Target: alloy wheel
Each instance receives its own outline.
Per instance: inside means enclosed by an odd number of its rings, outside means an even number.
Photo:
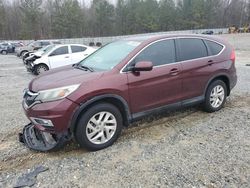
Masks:
[[[103,112],[99,112],[92,116],[88,122],[86,128],[86,133],[88,140],[94,144],[103,144],[109,141],[114,135],[116,131],[117,127],[117,121],[115,117],[112,113],[105,111],[101,111]]]
[[[210,97],[210,103],[213,108],[217,108],[221,106],[223,103],[225,97],[225,93],[224,88],[220,85],[218,85],[214,87],[211,92]]]

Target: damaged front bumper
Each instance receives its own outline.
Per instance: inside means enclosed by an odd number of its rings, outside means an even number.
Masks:
[[[23,128],[23,132],[21,133],[19,133],[19,141],[26,145],[29,148],[33,150],[46,152],[47,151],[55,151],[61,148],[65,145],[65,143],[71,139],[71,137],[69,133],[62,133],[58,134],[46,132],[44,132],[40,130],[34,125],[31,123],[30,123]]]
[[[29,61],[25,61],[24,63],[26,68],[28,72],[34,72],[35,68],[35,64],[34,66],[33,62]]]

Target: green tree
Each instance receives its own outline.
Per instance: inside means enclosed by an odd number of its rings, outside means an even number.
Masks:
[[[23,38],[31,38],[35,39],[40,38],[41,34],[42,35],[40,27],[40,19],[42,16],[42,10],[41,8],[42,0],[21,0],[20,3],[20,8],[22,13],[23,23],[24,23],[22,26],[22,34]]]
[[[159,30],[159,18],[158,9],[159,9],[157,0],[143,0],[145,1],[141,1],[138,7],[137,7],[135,15],[136,15],[136,24],[139,26],[137,32],[144,32],[142,33],[149,32],[154,32]]]
[[[128,11],[125,0],[118,0],[115,10],[115,28],[116,34],[120,35],[125,34],[127,34],[127,27],[126,29],[127,21]]]
[[[115,19],[114,17],[115,13],[114,10],[114,6],[105,0],[95,0],[93,1],[93,5],[95,12],[95,19],[96,17],[95,24],[96,24],[95,27],[97,34],[101,36],[106,36],[111,34],[112,33]]]
[[[76,37],[82,34],[83,22],[84,19],[82,11],[78,1],[76,0],[55,0],[53,6],[53,11],[51,15],[52,29],[52,36],[56,37],[65,37],[69,38],[72,37]]]
[[[5,8],[2,0],[0,0],[0,39],[5,38],[3,37],[7,37],[5,36],[6,24],[5,9]]]
[[[173,30],[176,28],[176,21],[177,17],[176,13],[175,4],[173,0],[161,0],[159,4],[160,8],[159,9],[159,14],[160,30],[164,31]]]

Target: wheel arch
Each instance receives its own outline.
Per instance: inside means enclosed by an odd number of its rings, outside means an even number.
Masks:
[[[229,96],[231,91],[230,88],[230,80],[228,75],[224,74],[220,74],[218,75],[217,75],[211,78],[208,82],[205,89],[205,93],[203,94],[206,94],[206,92],[210,84],[216,80],[221,80],[226,84],[227,90],[227,96]]]
[[[118,95],[112,94],[106,94],[98,96],[92,98],[86,102],[82,103],[79,108],[75,111],[71,119],[71,121],[69,125],[70,132],[73,133],[75,132],[77,123],[82,114],[88,110],[91,107],[98,103],[102,103],[104,102],[109,103],[117,107],[119,111],[120,111],[123,118],[123,125],[127,127],[129,124],[132,118],[129,108],[128,104],[124,98]]]
[[[20,52],[20,57],[24,52],[28,52],[28,50],[23,50]]]
[[[50,70],[49,66],[47,64],[43,63],[37,63],[39,64],[35,64],[34,67],[34,71],[36,75],[38,75],[37,71],[37,67],[43,65],[47,67],[47,70]]]

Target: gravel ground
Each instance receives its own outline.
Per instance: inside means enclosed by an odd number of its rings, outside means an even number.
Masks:
[[[41,165],[50,169],[38,175],[35,187],[210,187],[250,187],[250,67],[245,65],[250,62],[250,48],[247,47],[250,42],[250,35],[229,35],[224,37],[231,41],[237,41],[237,68],[239,80],[237,85],[228,99],[224,109],[218,112],[210,114],[201,111],[200,107],[195,107],[164,114],[160,116],[141,121],[124,130],[121,136],[113,146],[97,152],[89,152],[79,148],[74,142],[69,143],[65,148],[58,152],[50,153],[40,153],[31,151],[17,141],[17,134],[28,121],[22,111],[21,103],[23,90],[34,76],[26,72],[21,60],[13,55],[0,56],[0,105],[0,117],[1,121],[0,130],[0,187],[13,187],[20,176]],[[242,41],[243,49],[240,48],[239,41]]]

